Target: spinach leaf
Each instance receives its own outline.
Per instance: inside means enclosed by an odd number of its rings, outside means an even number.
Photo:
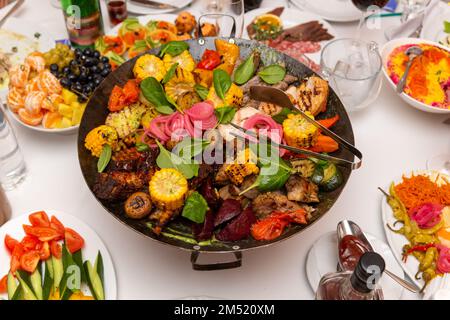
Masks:
[[[208,209],[208,206],[206,201],[201,194],[195,191],[188,197],[186,201],[182,212],[182,216],[196,223],[204,223],[206,213]]]
[[[234,77],[234,82],[239,85],[243,85],[244,84],[251,79],[255,72],[254,58],[254,54],[251,54],[244,62],[239,65],[235,72]]]
[[[136,146],[136,150],[139,152],[144,152],[149,150],[151,148],[145,143],[141,142],[137,142],[135,146]]]
[[[202,100],[206,100],[209,92],[208,88],[205,87],[201,85],[197,84],[194,87],[194,88],[196,92]]]
[[[227,72],[221,69],[215,69],[213,72],[213,80],[214,86],[217,96],[224,100],[226,94],[230,88],[232,84],[231,78]]]
[[[172,105],[168,100],[163,89],[162,85],[153,77],[148,77],[141,82],[140,87],[143,94],[146,99],[155,106],[155,109],[160,113],[165,114],[169,114],[173,113]]]
[[[176,169],[184,175],[186,179],[190,179],[197,175],[198,176],[199,164],[195,162],[190,159],[185,159],[165,149],[163,145],[157,140],[156,141],[160,149],[160,153],[156,160],[156,164],[157,164],[159,168],[172,168]]]
[[[110,145],[106,144],[103,147],[102,151],[98,160],[97,167],[99,173],[102,173],[109,163],[111,159],[112,153],[112,149]]]
[[[256,181],[258,185],[258,189],[263,192],[269,191],[273,191],[281,189],[289,178],[292,172],[290,165],[286,161],[279,157],[278,164],[275,162],[269,162],[261,163],[260,173]],[[270,167],[274,165],[277,166],[274,173],[274,168]]]
[[[289,114],[295,113],[294,111],[288,108],[283,108],[280,113],[277,114],[273,116],[272,117],[273,120],[280,124],[282,124]]]
[[[169,68],[164,76],[163,80],[162,78],[162,83],[165,84],[171,80],[174,75],[177,68],[179,64],[177,63],[173,63],[175,64],[172,64],[170,68]]]
[[[221,124],[230,124],[233,119],[237,111],[235,107],[227,106],[223,107],[222,107],[215,109],[215,114],[218,119],[218,123]]]
[[[181,158],[189,160],[203,152],[204,150],[210,143],[209,141],[201,139],[186,137],[174,147],[173,152],[174,153],[180,156]]]
[[[165,53],[169,53],[172,57],[176,56],[180,54],[184,51],[189,49],[189,45],[186,42],[182,41],[170,41],[162,46],[161,49],[160,53],[160,57],[163,57]]]
[[[277,64],[273,64],[263,68],[258,74],[261,79],[268,84],[276,84],[284,79],[284,78],[286,74],[286,69],[283,67]]]

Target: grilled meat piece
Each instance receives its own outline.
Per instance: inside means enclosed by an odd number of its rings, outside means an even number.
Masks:
[[[319,202],[318,193],[318,186],[312,182],[306,179],[296,175],[291,175],[287,182],[285,186],[287,190],[287,196],[288,200],[297,201],[307,203],[315,203]]]
[[[178,216],[180,212],[180,210],[171,211],[167,210],[156,209],[155,211],[150,214],[149,219],[155,223],[152,229],[155,234],[159,235],[164,227],[172,220]]]
[[[198,175],[189,181],[189,189],[194,190],[198,188],[213,172],[213,167],[210,165],[204,163],[200,163],[199,168]]]
[[[243,105],[248,106],[254,107],[254,108],[258,109],[260,102],[250,99],[249,94],[250,88],[253,86],[267,86],[267,84],[261,80],[259,76],[255,76],[250,79],[247,83],[240,87],[243,91],[244,95],[243,101]],[[271,86],[284,91],[285,91],[290,85],[298,80],[298,78],[287,73],[283,80],[276,84]]]
[[[311,22],[304,23],[284,30],[279,37],[284,40],[291,41],[291,42],[306,41],[319,42],[333,39],[335,37],[330,34],[326,28],[324,28],[322,24],[317,21],[309,21]]]
[[[93,188],[94,193],[99,199],[108,200],[124,200],[133,193],[139,191],[148,184],[148,178],[146,173],[139,173],[119,171],[115,171],[113,172],[99,174],[96,182]]]
[[[240,188],[240,190],[241,192],[247,189],[254,184],[257,178],[256,174],[246,178]],[[260,193],[260,192],[257,187],[252,189],[242,194],[244,196],[249,199],[255,199]]]
[[[234,199],[238,199],[239,197],[240,189],[234,185],[233,184],[229,184],[219,189],[219,197],[223,200]]]
[[[269,215],[275,211],[285,212],[290,211],[294,211],[300,209],[301,207],[300,205],[292,201],[288,200],[287,196],[277,190],[276,192],[269,192],[261,194],[254,199],[252,203],[254,212],[259,218],[263,218]]]
[[[329,89],[328,82],[316,76],[312,76],[305,82],[301,84],[298,88],[298,104],[299,108],[303,111],[308,111],[315,116],[320,113],[325,111],[327,105]]]
[[[229,180],[229,178],[227,174],[225,169],[227,168],[228,164],[223,164],[219,169],[215,176],[215,182],[219,184],[224,184],[228,182]]]

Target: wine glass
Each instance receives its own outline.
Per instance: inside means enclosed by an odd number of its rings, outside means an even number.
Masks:
[[[200,0],[200,12],[203,16],[201,22],[213,23],[219,30],[217,36],[226,37],[230,37],[234,32],[234,37],[239,38],[242,36],[244,25],[244,0]]]
[[[388,0],[352,0],[352,2],[358,9],[362,11],[362,13],[359,24],[356,31],[356,39],[360,38],[361,30],[363,25],[368,17],[376,13],[382,8],[390,1]]]

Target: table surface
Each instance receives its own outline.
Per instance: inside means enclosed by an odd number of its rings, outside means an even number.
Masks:
[[[173,299],[190,296],[207,296],[228,299],[312,299],[314,294],[308,283],[305,272],[305,259],[311,245],[323,234],[334,229],[338,222],[344,219],[356,221],[363,229],[385,240],[381,219],[380,206],[382,196],[377,190],[377,186],[386,186],[395,178],[414,169],[425,169],[427,158],[450,150],[449,126],[444,125],[445,116],[421,112],[406,105],[384,81],[380,96],[376,102],[364,110],[350,114],[357,145],[364,155],[364,164],[361,169],[353,173],[341,196],[329,213],[299,236],[273,246],[243,253],[243,267],[233,270],[202,272],[192,271],[188,253],[150,240],[125,227],[104,210],[91,194],[84,181],[79,167],[75,135],[69,136],[38,134],[25,128],[16,126],[16,131],[29,171],[27,178],[18,188],[7,193],[13,208],[13,217],[42,209],[58,209],[79,217],[96,230],[109,249],[115,265],[118,282],[118,298],[123,299]],[[46,27],[56,39],[66,38],[62,12],[50,5],[50,0],[26,0],[25,4],[14,16]],[[339,37],[352,36],[357,23],[333,23]],[[364,39],[377,41],[381,46],[385,41],[382,30],[367,30],[363,31]],[[265,0],[262,6],[286,5],[282,0]],[[399,18],[382,18],[382,29],[396,22]],[[224,259],[215,255],[205,257],[209,260]],[[404,293],[403,298],[417,298],[410,294]]]

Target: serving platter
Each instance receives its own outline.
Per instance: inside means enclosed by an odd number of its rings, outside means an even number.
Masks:
[[[275,240],[269,241],[257,241],[252,238],[230,243],[213,242],[205,246],[184,242],[175,237],[157,236],[147,227],[144,220],[134,220],[127,218],[124,212],[123,203],[112,202],[98,199],[102,206],[111,214],[127,226],[142,234],[156,241],[190,251],[201,252],[216,252],[220,253],[233,252],[237,254],[243,251],[260,247],[264,247],[289,238],[300,233],[326,214],[331,208],[339,196],[350,176],[350,170],[342,168],[343,185],[334,191],[326,194],[318,195],[323,198],[317,208],[317,213],[307,226],[294,225],[288,228],[285,233]],[[83,117],[80,127],[78,139],[78,151],[80,166],[84,177],[89,189],[93,192],[97,171],[97,161],[84,146],[85,137],[92,129],[104,123],[109,112],[106,107],[102,108],[97,106],[107,106],[109,96],[115,84],[123,86],[127,80],[133,77],[132,70],[137,57],[120,66],[117,70],[111,73],[97,89],[90,100]],[[269,56],[273,59],[284,62],[289,73],[302,79],[315,73],[299,62],[258,42],[241,39],[232,39],[240,48],[240,57],[246,57],[255,49],[261,50],[264,56]],[[352,144],[354,143],[354,136],[350,121],[344,107],[335,92],[330,90],[327,109],[320,117],[326,118],[337,114],[341,117],[339,121],[334,127],[334,132]],[[214,49],[214,38],[205,38],[186,41],[190,46],[190,52],[195,59],[199,60],[205,49]],[[183,233],[191,233],[191,226],[181,221],[174,220],[169,226],[173,230]],[[343,148],[332,155],[352,161],[354,156]],[[157,54],[160,49],[154,49],[150,53]]]

